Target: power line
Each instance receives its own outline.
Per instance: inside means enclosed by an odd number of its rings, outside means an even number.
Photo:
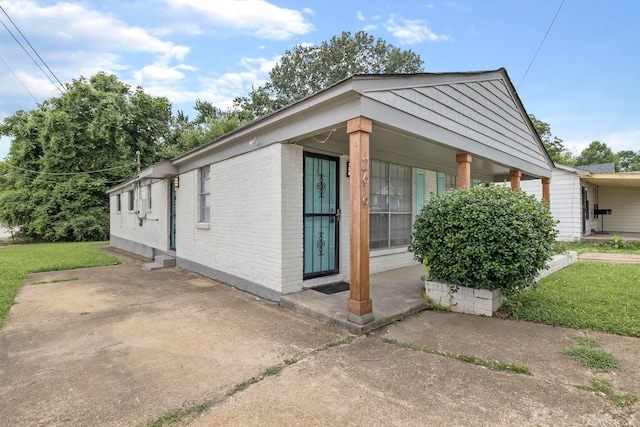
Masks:
[[[98,173],[109,171],[113,170],[122,169],[133,166],[136,163],[132,163],[116,167],[90,171],[72,172],[65,173],[61,172],[51,172],[37,171],[23,168],[13,165],[9,163],[4,163],[4,165],[8,166],[15,169],[27,172],[44,175],[69,176],[74,175],[78,175]]]
[[[517,91],[528,73],[536,58],[549,33],[562,7],[564,3],[564,0],[562,0],[557,10],[555,15],[548,28],[541,42],[524,74],[521,80],[516,89]]]
[[[37,51],[18,27],[2,6],[0,4],[0,9],[5,15],[13,25],[18,32],[47,69],[51,75],[47,74],[37,61],[33,57],[27,50],[10,29],[6,26],[4,22],[0,20],[0,21],[4,27],[30,58],[62,95],[64,89],[66,93],[66,88],[60,81],[47,64],[42,58]],[[58,84],[55,83],[51,77],[52,76],[56,80]],[[62,89],[61,91],[60,86]]]
[[[16,79],[29,94],[34,100],[37,105],[39,102],[22,81],[15,73],[7,63],[6,63],[2,57],[0,57],[0,60],[7,68]]]

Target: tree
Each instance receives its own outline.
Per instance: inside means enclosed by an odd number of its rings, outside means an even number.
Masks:
[[[162,157],[167,158],[172,158],[191,150],[217,138],[245,123],[247,120],[243,120],[241,114],[236,111],[226,111],[214,106],[209,101],[204,101],[197,99],[194,108],[198,114],[192,122],[181,110],[174,119],[174,134],[172,143],[164,145],[162,151]]]
[[[401,74],[422,72],[424,64],[419,55],[409,50],[404,51],[370,35],[362,30],[353,35],[349,32],[344,32],[339,36],[335,36],[317,46],[298,45],[290,51],[286,51],[278,63],[270,73],[271,81],[257,89],[252,90],[248,97],[237,98],[234,104],[237,109],[246,113],[252,118],[256,118],[317,92],[355,74]]]
[[[621,172],[625,172],[640,171],[640,150],[637,153],[630,150],[623,150],[615,154],[618,160],[619,170]]]
[[[66,85],[63,95],[46,100],[34,110],[17,112],[4,120],[0,128],[0,135],[11,136],[12,143],[3,167],[5,174],[0,187],[0,223],[20,228],[26,236],[40,240],[58,241],[103,240],[108,238],[109,230],[107,188],[135,176],[136,151],[140,151],[142,167],[161,159],[162,148],[166,144],[171,120],[171,106],[167,99],[148,95],[139,87],[134,90],[111,75],[99,73],[89,79],[81,78]]]
[[[575,166],[609,163],[616,163],[616,170],[620,169],[619,168],[616,157],[610,148],[606,144],[599,141],[592,141],[590,145],[580,153],[580,154],[576,159]]]
[[[558,137],[552,135],[549,124],[539,120],[532,114],[528,115],[545,148],[553,161],[565,165],[571,165],[573,162],[573,157],[571,152],[563,145],[563,141]]]

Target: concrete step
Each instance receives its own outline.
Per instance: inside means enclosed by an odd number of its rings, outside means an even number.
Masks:
[[[154,263],[151,263],[143,264],[142,268],[144,269],[142,270],[150,271],[163,268],[163,267],[161,264],[153,262]]]
[[[162,265],[162,267],[175,267],[176,263],[176,261],[174,257],[167,255],[159,255],[154,258],[154,263],[156,263]]]
[[[159,255],[154,258],[154,262],[145,264],[143,266],[143,270],[150,271],[162,268],[175,267],[176,263],[175,258],[168,255]]]

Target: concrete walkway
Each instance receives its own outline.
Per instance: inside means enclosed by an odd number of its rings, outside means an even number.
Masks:
[[[620,408],[610,401],[574,386],[591,384],[592,377],[611,381],[616,393],[640,395],[640,339],[592,332],[602,349],[618,357],[623,370],[611,373],[594,372],[561,355],[584,332],[530,323],[431,311],[423,311],[358,338],[329,323],[314,320],[207,279],[174,268],[144,272],[140,261],[132,258],[122,265],[32,275],[21,291],[0,334],[0,424],[10,426],[136,426],[169,411],[179,412],[205,402],[211,408],[183,420],[181,425],[212,426],[443,425],[490,426],[640,426],[640,403]],[[483,359],[527,363],[533,376],[491,370],[443,356],[413,350],[388,343],[387,339],[435,350],[475,356]],[[274,366],[282,369],[278,374],[262,375]]]
[[[640,263],[640,255],[630,254],[604,253],[583,253],[578,256],[578,260],[587,261],[607,262],[620,263]]]

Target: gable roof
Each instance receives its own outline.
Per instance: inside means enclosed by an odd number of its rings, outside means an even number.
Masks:
[[[615,173],[615,163],[610,163],[597,164],[587,165],[583,165],[577,166],[574,168],[586,171],[592,173],[604,173],[608,174],[611,173]]]
[[[508,176],[510,168],[522,171],[522,179],[550,177],[553,164],[530,120],[504,68],[491,71],[444,73],[425,73],[405,75],[355,75],[248,124],[168,161],[179,173],[278,143],[318,147],[318,141],[327,142],[321,149],[339,154],[348,154],[348,136],[346,132],[346,121],[356,117],[365,117],[373,121],[373,131],[371,135],[371,156],[395,157],[397,161],[410,166],[431,168],[452,174],[456,173],[455,154],[465,152],[473,154],[472,173],[495,180]],[[170,167],[155,168],[165,173]],[[155,172],[146,175],[155,178]]]

